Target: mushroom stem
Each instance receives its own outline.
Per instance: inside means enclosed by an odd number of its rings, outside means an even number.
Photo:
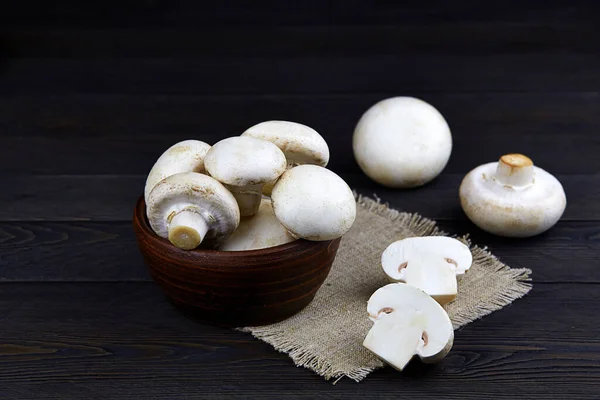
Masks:
[[[262,197],[262,189],[263,185],[253,185],[240,187],[238,186],[226,185],[237,201],[240,211],[240,216],[244,217],[254,215],[257,211],[260,205]]]
[[[190,250],[199,246],[209,229],[209,226],[201,214],[188,210],[184,210],[175,214],[172,218],[168,227],[168,238],[171,243],[177,247],[186,250]]]
[[[509,187],[522,187],[531,185],[533,182],[533,177],[534,173],[532,160],[526,156],[521,154],[509,154],[501,156],[496,171],[496,179],[502,184]]]

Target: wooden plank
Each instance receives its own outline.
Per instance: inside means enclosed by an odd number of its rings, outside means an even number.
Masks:
[[[73,60],[40,58],[5,59],[0,76],[0,94],[57,93],[200,94],[369,94],[387,92],[406,93],[414,91],[431,92],[515,92],[596,91],[600,90],[600,54],[559,54],[512,55],[496,54],[490,56],[413,54],[401,56],[366,56],[254,58],[250,57],[181,59],[165,58],[140,58],[92,60],[86,59]]]
[[[143,191],[145,175],[128,175],[120,176],[110,175],[50,176],[3,176],[2,181],[6,189],[0,192],[0,221],[60,221],[69,220],[130,221],[135,203]],[[350,186],[359,193],[372,197],[376,195],[396,209],[419,213],[429,218],[440,220],[466,220],[458,201],[458,190],[463,174],[443,174],[431,183],[421,188],[410,190],[389,189],[375,183],[362,174],[340,174]],[[564,221],[600,221],[600,174],[594,175],[557,175],[567,192],[568,205],[563,217]]]
[[[167,26],[230,25],[254,26],[260,25],[311,24],[383,24],[428,23],[452,20],[458,22],[498,22],[514,23],[543,21],[580,23],[593,20],[599,6],[592,0],[574,0],[567,2],[551,2],[536,0],[525,2],[514,0],[487,3],[483,7],[480,2],[470,0],[450,3],[440,0],[389,2],[371,2],[364,0],[337,0],[325,2],[315,0],[251,3],[241,0],[206,4],[189,1],[174,2],[122,0],[107,0],[100,3],[69,1],[62,0],[51,3],[42,8],[32,1],[11,2],[6,4],[0,17],[1,25],[16,26],[36,26],[113,27]]]
[[[360,172],[352,154],[351,136],[356,122],[367,108],[388,95],[324,96],[176,96],[100,95],[32,96],[0,96],[0,132],[5,150],[0,158],[0,171],[9,174],[146,174],[162,151],[177,141],[189,138],[196,138],[212,143],[231,135],[236,135],[255,123],[270,119],[286,119],[305,123],[317,129],[329,143],[331,150],[330,169],[346,172]],[[600,170],[600,135],[590,133],[600,131],[600,96],[596,93],[568,93],[546,94],[516,93],[484,93],[452,94],[419,92],[410,94],[424,99],[438,108],[450,124],[454,140],[453,153],[445,172],[463,173],[478,165],[495,159],[504,153],[519,151],[529,155],[539,165],[555,173],[588,173]]]
[[[334,386],[306,369],[296,368],[287,357],[247,334],[200,325],[182,316],[166,302],[154,284],[5,284],[0,284],[0,315],[4,324],[0,333],[0,381],[2,392],[12,399],[49,398],[136,398],[173,399],[229,397],[238,398],[281,398],[281,393],[289,393],[291,398],[379,398],[396,397],[400,393],[408,398],[520,398],[553,399],[558,398],[595,399],[600,391],[600,371],[598,359],[600,320],[596,317],[600,311],[597,295],[598,285],[572,284],[537,284],[529,295],[503,310],[496,312],[457,331],[453,350],[439,365],[426,367],[415,363],[403,375],[389,368],[376,371],[360,384],[344,379]]]
[[[92,281],[113,282],[147,281],[151,279],[140,255],[130,222],[0,222],[0,281],[15,282],[39,282],[43,281],[62,282],[88,282]],[[469,232],[473,243],[488,247],[500,260],[513,267],[526,267],[532,269],[534,282],[577,282],[600,283],[600,271],[597,264],[597,255],[600,250],[600,225],[596,222],[564,221],[545,234],[531,239],[510,240],[485,234],[465,221],[442,221],[441,227],[451,234],[462,234]]]
[[[442,22],[432,25],[410,23],[397,26],[277,26],[239,27],[209,27],[205,25],[193,27],[125,29],[80,29],[0,28],[0,36],[8,53],[13,57],[88,58],[141,57],[168,57],[189,58],[221,56],[227,57],[242,56],[287,56],[296,57],[300,54],[304,57],[320,56],[367,55],[402,55],[419,53],[489,55],[497,53],[512,54],[569,52],[584,53],[594,53],[600,45],[600,38],[597,26],[590,24],[565,25],[553,22],[545,24],[467,23]]]

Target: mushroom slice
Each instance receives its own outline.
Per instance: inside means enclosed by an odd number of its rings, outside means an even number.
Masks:
[[[452,146],[452,138],[449,126],[438,110],[424,101],[411,97],[394,97],[378,102],[365,112],[356,125],[353,135],[353,150],[357,163],[365,174],[378,183],[393,188],[409,188],[423,185],[435,178],[445,167],[451,154]]]
[[[267,248],[291,242],[296,240],[276,218],[272,207],[271,200],[267,198],[263,198],[258,210],[253,216],[242,218],[238,227],[221,245],[219,250],[226,251],[240,251]]]
[[[449,352],[453,344],[454,335],[451,321],[444,309],[435,301],[423,291],[412,286],[396,283],[391,283],[375,291],[368,301],[367,310],[370,318],[374,323],[362,345],[385,362],[398,370],[403,370],[410,360],[416,355],[425,363],[435,363],[441,361]]]
[[[184,172],[196,172],[201,173],[205,172],[204,167],[204,158],[211,146],[209,144],[196,140],[186,140],[177,143],[166,150],[157,160],[151,170],[147,178],[145,186],[145,201],[148,202],[148,195],[155,185],[163,179],[174,174]]]
[[[431,296],[442,305],[454,300],[457,294],[457,281],[456,276],[464,274],[472,265],[472,255],[467,246],[455,239],[443,236],[430,236],[428,237],[412,237],[397,241],[389,245],[382,254],[381,261],[384,272],[392,282],[403,282],[421,289]]]
[[[296,237],[314,241],[321,241],[330,240],[343,236],[352,226],[356,216],[356,204],[353,193],[344,180],[333,172],[323,167],[312,165],[301,165],[286,171],[275,184],[272,194],[273,209],[278,220]]]
[[[502,236],[515,237],[527,237],[539,234],[551,228],[561,218],[566,206],[566,196],[563,188],[559,181],[549,173],[533,164],[532,160],[521,154],[508,154],[502,156],[498,162],[487,163],[474,169],[466,175],[461,184],[459,191],[461,205],[468,218],[480,228],[490,233]]]
[[[172,175],[162,180],[153,188],[148,197],[147,208],[147,216],[152,229],[160,236],[169,240],[176,247],[186,250],[194,249],[205,239],[221,239],[227,236],[237,228],[240,218],[238,205],[232,194],[220,183],[209,176],[193,172],[185,172]]]
[[[328,145],[321,135],[314,129],[305,125],[293,122],[273,120],[262,122],[247,129],[241,136],[248,136],[267,140],[273,143],[282,150],[285,155],[287,161],[288,169],[294,166],[306,164],[318,165],[324,167],[328,164],[330,155]],[[276,180],[266,184],[263,189],[263,194],[270,196]]]
[[[224,139],[215,144],[207,153],[205,159],[205,168],[211,176],[226,185],[238,202],[241,216],[251,216],[258,210],[262,196],[262,189],[265,184],[278,178],[286,169],[286,159],[282,151],[275,145],[268,141],[246,136],[241,136]]]

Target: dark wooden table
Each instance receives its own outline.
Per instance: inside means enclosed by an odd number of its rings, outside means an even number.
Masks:
[[[0,24],[0,399],[183,399],[221,397],[252,398],[470,398],[535,398],[600,399],[600,29],[600,6],[594,1],[394,2],[377,6],[361,0],[282,2],[250,6],[244,2],[191,2],[108,0],[98,3],[59,1],[41,8],[29,1],[3,3]],[[413,366],[404,376],[388,368],[376,371],[360,384],[344,379],[334,386],[311,372],[294,366],[289,358],[246,334],[197,324],[173,310],[150,279],[134,242],[131,220],[135,200],[142,192],[145,176],[160,152],[179,140],[194,138],[213,143],[266,119],[288,119],[314,126],[329,141],[332,157],[330,166],[362,194],[376,194],[395,207],[433,218],[452,234],[470,232],[474,241],[488,247],[509,266],[532,268],[534,287],[527,297],[457,331],[453,352],[437,367]],[[447,118],[454,136],[454,151],[444,174],[423,189],[403,191],[385,189],[368,180],[358,169],[351,152],[351,131],[363,111],[376,101],[395,95],[415,95],[435,105]],[[457,197],[458,184],[466,172],[507,152],[523,152],[562,181],[569,200],[563,219],[547,234],[524,240],[501,239],[479,231],[463,215]]]

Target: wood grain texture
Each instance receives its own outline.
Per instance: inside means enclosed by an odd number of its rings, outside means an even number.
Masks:
[[[42,8],[35,6],[34,0],[7,3],[0,17],[3,26],[29,26],[33,25],[86,28],[93,27],[119,27],[130,28],[167,26],[184,27],[203,25],[220,26],[258,26],[330,24],[374,24],[439,23],[451,20],[460,23],[474,21],[487,23],[496,22],[515,24],[527,22],[580,23],[587,21],[594,22],[598,4],[592,0],[553,1],[533,0],[526,2],[511,0],[483,5],[473,0],[449,3],[441,0],[390,2],[371,2],[367,0],[335,0],[329,1],[309,0],[281,2],[273,1],[248,3],[242,0],[232,0],[224,3],[218,2],[207,4],[183,1],[167,2],[156,0],[137,1],[133,0],[111,0],[90,4],[64,0],[54,2]]]
[[[104,221],[131,221],[133,208],[144,187],[145,175],[100,175],[86,176],[68,175],[64,176],[50,175],[48,176],[3,176],[3,183],[7,189],[0,191],[0,221],[81,221],[85,220]],[[466,218],[461,210],[458,198],[458,189],[464,174],[443,174],[429,184],[421,188],[410,190],[389,189],[377,184],[362,174],[347,174],[336,170],[357,193],[372,197],[376,196],[389,203],[395,209],[419,213],[428,218],[439,220],[461,220]],[[566,221],[600,221],[600,210],[598,206],[600,199],[600,174],[593,175],[556,175],[563,185],[567,195],[568,204],[562,219]]]
[[[138,249],[130,222],[0,222],[0,282],[147,282],[152,280]],[[442,221],[440,227],[452,234],[462,235],[468,232],[473,243],[488,247],[500,260],[515,268],[522,267],[533,269],[534,282],[553,283],[600,283],[600,271],[596,258],[600,250],[600,227],[597,222],[571,221],[560,222],[544,235],[524,240],[495,237],[473,227],[470,222],[463,219]]]
[[[399,392],[408,398],[515,398],[515,392],[524,398],[554,399],[569,396],[592,400],[600,392],[598,358],[600,321],[596,316],[600,310],[596,301],[597,285],[573,284],[537,284],[531,293],[511,306],[473,323],[456,332],[455,345],[449,356],[436,366],[412,365],[403,375],[389,368],[377,371],[360,384],[344,379],[334,386],[307,370],[295,368],[288,358],[246,334],[202,325],[185,318],[165,301],[157,287],[151,283],[113,284],[6,284],[0,284],[0,317],[4,323],[0,335],[0,380],[3,395],[11,394],[15,398],[137,398],[141,396],[159,399],[212,398],[223,396],[242,398],[281,398],[282,393],[289,393],[292,398],[327,398],[331,397],[374,398],[397,397]]]
[[[568,23],[528,23],[518,24],[470,22],[457,24],[451,21],[437,23],[434,29],[422,23],[410,22],[402,25],[332,26],[260,26],[246,27],[232,26],[156,27],[137,29],[115,28],[111,29],[19,28],[0,28],[0,37],[7,53],[12,57],[86,58],[159,57],[195,58],[208,56],[297,57],[299,53],[305,56],[341,56],[350,52],[354,55],[398,55],[432,53],[441,54],[469,54],[490,55],[495,53],[512,54],[572,52],[570,53],[594,53],[600,45],[600,38],[596,24]]]
[[[575,54],[563,53],[552,55],[493,55],[486,57],[467,55],[448,55],[364,56],[281,58],[253,58],[249,57],[227,58],[207,57],[193,60],[164,58],[122,58],[95,60],[37,59],[5,59],[0,69],[0,93],[13,94],[82,93],[175,94],[235,95],[266,94],[369,94],[393,91],[400,94],[412,91],[435,92],[445,91],[476,92],[496,91],[503,92],[527,91],[540,92],[573,91],[600,91],[600,54]]]
[[[402,94],[417,96],[437,107],[449,123],[453,136],[453,152],[445,172],[462,173],[478,165],[495,160],[502,154],[517,151],[529,155],[536,164],[556,174],[586,174],[600,171],[600,159],[597,155],[600,136],[588,133],[600,130],[600,96],[596,93],[566,93],[546,94],[518,93],[427,93],[419,92],[345,96],[188,96],[96,95],[0,96],[0,136],[4,146],[12,150],[0,158],[0,172],[7,174],[146,174],[160,154],[177,141],[193,138],[212,143],[229,136],[239,134],[255,123],[271,119],[299,121],[317,129],[329,143],[331,154],[330,168],[340,172],[360,172],[352,154],[352,134],[356,123],[366,109],[387,96]]]

